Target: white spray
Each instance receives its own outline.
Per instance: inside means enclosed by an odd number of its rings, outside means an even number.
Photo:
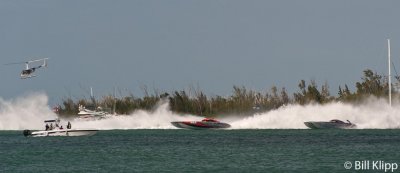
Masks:
[[[108,129],[169,129],[176,128],[169,123],[173,121],[196,120],[201,120],[201,117],[198,117],[190,115],[186,115],[184,116],[176,114],[169,110],[169,106],[168,102],[160,102],[156,107],[155,111],[146,111],[140,110],[136,111],[129,115],[120,115],[111,117],[106,119],[91,121],[73,121],[74,126],[78,128],[82,128],[87,127],[85,128]]]
[[[400,107],[396,106],[389,106],[386,100],[373,98],[370,98],[369,101],[361,105],[355,106],[338,102],[322,105],[316,104],[312,104],[304,106],[296,105],[290,105],[282,107],[281,108],[264,113],[258,114],[236,121],[231,122],[232,127],[238,129],[251,129],[255,128],[260,129],[302,129],[307,128],[304,124],[305,121],[328,121],[334,119],[338,119],[343,121],[348,120],[353,123],[357,124],[357,128],[363,129],[368,128],[378,128],[382,129],[391,128],[400,128]]]
[[[41,129],[43,126],[43,121],[46,119],[53,119],[57,117],[51,110],[48,106],[48,98],[45,94],[41,93],[32,93],[25,96],[16,99],[8,100],[7,101],[0,98],[0,130],[10,130],[33,129]]]
[[[349,120],[357,125],[358,128],[377,128],[381,129],[394,128],[400,128],[400,105],[397,101],[390,107],[387,101],[382,99],[371,98],[363,104],[356,106],[339,102],[322,105],[312,104],[304,106],[298,105],[288,105],[275,110],[245,117],[225,118],[218,119],[231,124],[233,129],[305,129],[304,121],[328,121],[332,119]],[[73,128],[108,129],[175,129],[169,122],[176,121],[197,121],[202,119],[202,117],[191,115],[182,115],[174,113],[169,110],[169,106],[167,102],[161,102],[154,111],[144,111],[142,110],[136,111],[129,115],[122,115],[116,116],[106,119],[94,121],[71,121]],[[48,99],[46,95],[42,93],[37,93],[15,99],[9,100],[4,100],[0,98],[0,130],[44,129],[43,122],[46,119],[56,118],[56,114],[53,113],[48,105]]]

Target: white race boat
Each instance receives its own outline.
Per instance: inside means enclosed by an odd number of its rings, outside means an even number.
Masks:
[[[56,120],[48,120],[44,121],[46,125],[46,130],[37,130],[39,131],[25,130],[23,132],[24,136],[29,137],[38,137],[57,136],[90,136],[96,134],[98,130],[92,129],[71,129],[71,125],[69,121],[65,129],[64,127],[59,124],[60,120],[58,119],[54,119]]]

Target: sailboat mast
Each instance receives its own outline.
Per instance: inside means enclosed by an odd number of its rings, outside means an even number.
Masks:
[[[93,94],[93,89],[94,88],[90,87],[90,97],[92,101],[93,105],[95,108],[96,109],[97,108],[96,101]]]
[[[116,115],[116,87],[114,87],[114,91],[113,98],[114,96],[113,100],[114,98],[113,109],[113,115]]]
[[[391,62],[390,47],[390,39],[387,39],[388,43],[388,79],[389,95],[389,103],[390,107],[392,105],[391,92]]]
[[[93,90],[91,86],[90,88],[90,95],[92,99],[93,97]]]

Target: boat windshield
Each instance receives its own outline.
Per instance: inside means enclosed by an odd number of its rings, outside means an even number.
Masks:
[[[207,119],[203,119],[202,121],[207,122],[220,122],[214,119],[210,119],[206,118]]]
[[[330,122],[335,123],[344,123],[344,122],[340,120],[334,119],[335,120],[331,120]]]

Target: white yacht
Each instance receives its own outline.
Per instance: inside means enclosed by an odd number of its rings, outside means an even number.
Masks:
[[[94,89],[90,88],[91,98],[93,100],[93,104],[91,108],[89,109],[82,105],[79,105],[78,111],[79,109],[78,117],[74,119],[80,121],[88,121],[99,120],[112,117],[115,113],[116,106],[115,93],[116,91],[114,87],[114,101],[113,110],[109,109],[104,109],[100,107],[96,107],[95,99],[93,94],[93,90]],[[107,110],[109,111],[104,111]]]
[[[100,107],[95,110],[91,110],[84,107],[86,106],[80,105],[79,106],[79,110],[78,117],[75,119],[79,120],[90,121],[94,120],[98,120],[110,117],[113,115],[107,112],[102,110]]]
[[[69,121],[64,128],[63,126],[62,126],[59,119],[56,119],[52,120],[45,120],[45,130],[31,131],[33,130],[24,130],[23,132],[24,136],[29,137],[38,137],[57,136],[88,136],[96,134],[98,130],[92,129],[72,129],[71,123]]]

